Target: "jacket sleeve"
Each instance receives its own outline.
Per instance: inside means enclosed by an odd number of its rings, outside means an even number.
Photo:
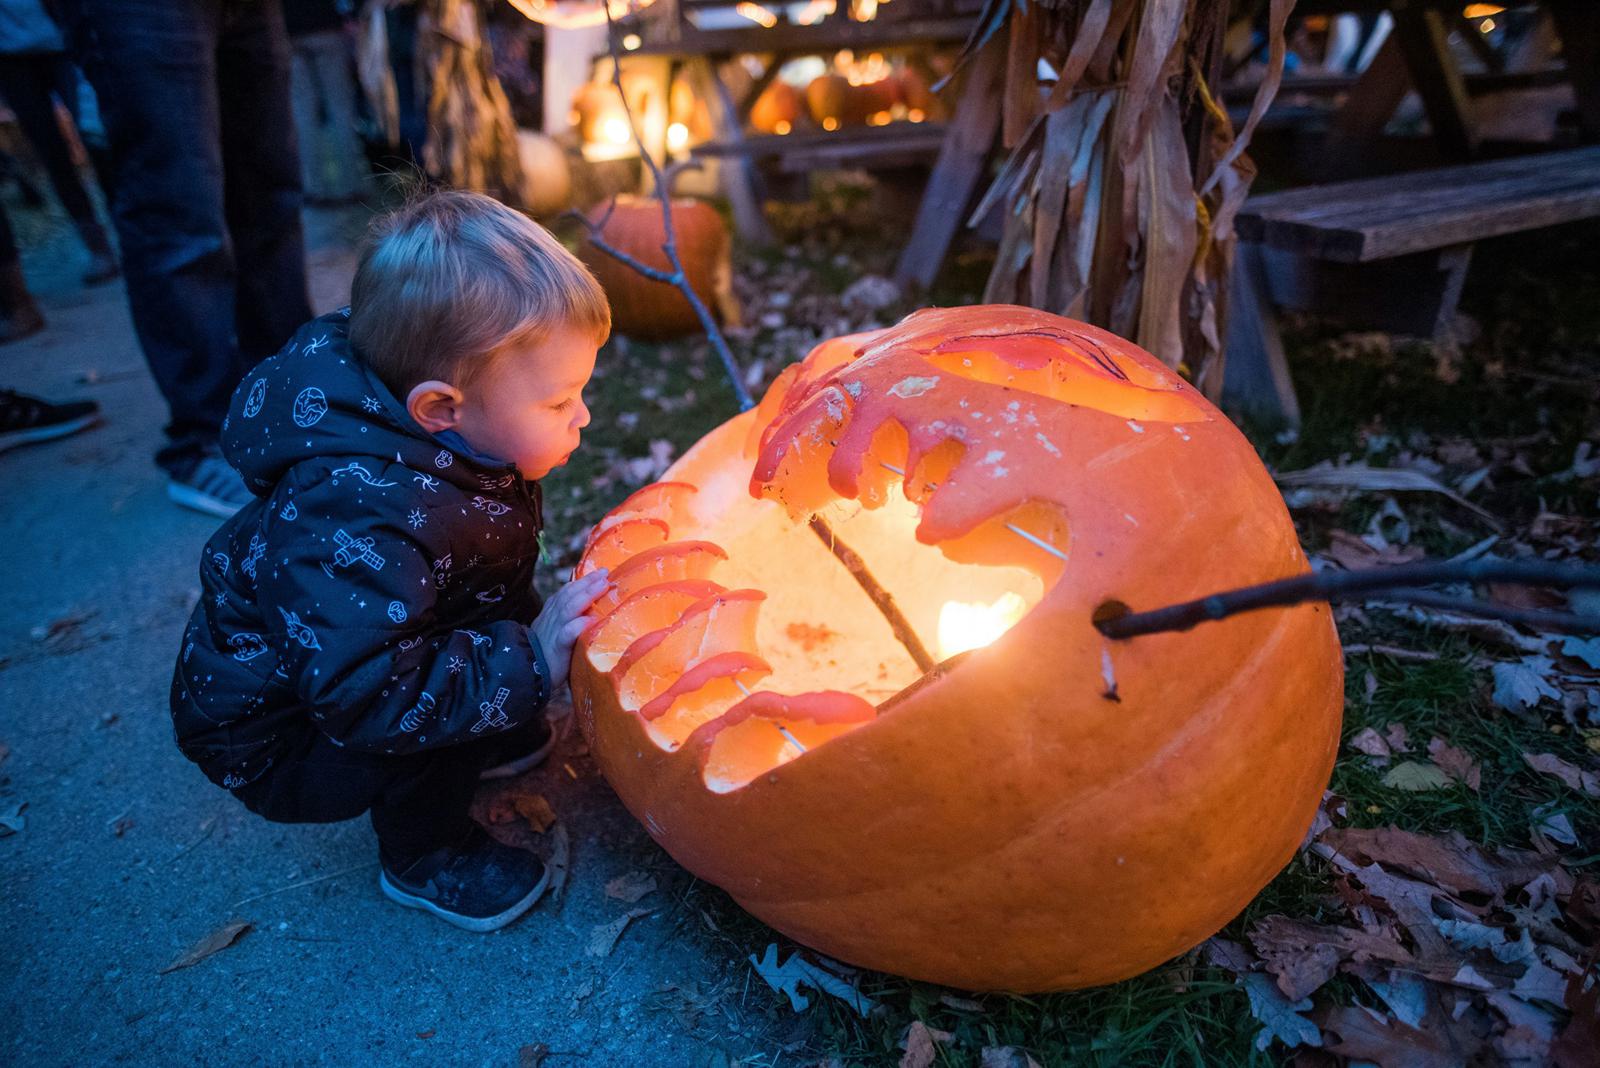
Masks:
[[[434,583],[435,566],[448,559],[450,548],[442,515],[414,526],[407,518],[426,514],[426,503],[401,484],[378,488],[335,486],[326,477],[294,491],[294,520],[277,517],[267,529],[265,552],[258,566],[258,597],[273,647],[281,652],[280,667],[318,725],[334,742],[363,750],[404,753],[486,738],[524,723],[549,700],[547,665],[528,628],[513,620],[499,620],[477,630],[455,629],[436,617],[440,594]]]

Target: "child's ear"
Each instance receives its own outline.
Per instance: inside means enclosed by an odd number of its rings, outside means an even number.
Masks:
[[[417,423],[431,434],[456,427],[460,420],[463,395],[458,389],[448,383],[437,380],[428,380],[416,385],[407,396],[406,406],[409,413]]]

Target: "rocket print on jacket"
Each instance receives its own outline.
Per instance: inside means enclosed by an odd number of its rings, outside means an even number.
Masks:
[[[221,527],[207,546],[201,575],[203,590],[175,668],[172,707],[180,747],[217,783],[247,784],[313,731],[351,749],[398,754],[462,743],[526,723],[549,691],[529,629],[541,603],[532,585],[541,521],[539,491],[510,468],[452,448],[421,430],[348,345],[346,319],[337,312],[304,326],[284,352],[261,363],[236,394],[222,441],[225,455],[258,496]]]

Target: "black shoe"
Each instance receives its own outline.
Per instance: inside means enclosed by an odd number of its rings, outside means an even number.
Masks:
[[[67,436],[83,430],[99,419],[99,406],[91,401],[54,404],[7,389],[0,389],[0,452],[22,445]]]
[[[180,506],[221,518],[230,517],[251,500],[252,496],[237,472],[217,453],[206,450],[180,466],[171,469],[167,491],[169,498]]]
[[[530,909],[549,885],[549,873],[541,861],[530,853],[502,845],[476,828],[462,846],[438,850],[397,871],[385,860],[380,866],[380,888],[387,897],[403,906],[425,910],[458,927],[475,932],[489,932],[504,927]]]
[[[496,742],[497,748],[488,768],[480,773],[480,780],[485,781],[513,777],[522,774],[543,763],[554,747],[554,733],[542,711],[529,723],[506,733]]]

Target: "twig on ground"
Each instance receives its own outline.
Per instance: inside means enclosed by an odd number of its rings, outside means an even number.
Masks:
[[[230,908],[235,909],[245,904],[286,892],[320,883],[377,866],[377,862],[373,861],[310,879],[297,882],[272,890],[253,895],[234,903]]]

